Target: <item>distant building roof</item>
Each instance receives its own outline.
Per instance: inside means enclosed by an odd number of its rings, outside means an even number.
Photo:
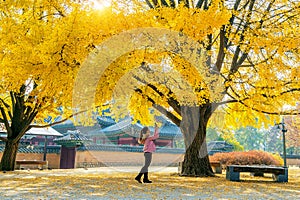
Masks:
[[[99,116],[98,115],[97,120],[100,126],[101,125],[103,128],[116,124],[115,120],[114,120],[109,116]]]
[[[25,133],[25,135],[30,135],[47,136],[63,136],[63,135],[51,127],[46,127],[48,128],[32,128]],[[4,137],[6,137],[7,133],[6,135],[6,130],[0,130],[0,135]]]
[[[138,123],[132,123],[133,121],[132,119],[128,117],[112,125],[102,129],[98,129],[90,131],[87,134],[90,136],[110,136],[122,134],[126,134],[138,137],[141,130],[144,126]],[[182,137],[182,135],[179,127],[178,127],[174,124],[168,121],[166,121],[163,126],[159,128],[160,136],[160,138],[165,138]],[[154,127],[149,127],[151,132],[153,133],[154,131]]]
[[[176,125],[168,121],[166,121],[164,125],[159,129],[160,134],[160,138],[166,137],[168,138],[173,137],[177,137],[182,138],[182,134],[180,128]]]
[[[144,126],[139,123],[134,123],[130,117],[126,117],[117,122],[113,118],[109,116],[98,116],[97,121],[100,127],[94,126],[92,130],[83,129],[83,130],[80,129],[83,133],[89,136],[113,136],[123,134],[127,134],[135,137],[139,136],[140,131]],[[160,138],[165,138],[165,139],[177,137],[182,139],[182,134],[179,127],[162,117],[156,117],[156,120],[164,124],[160,128]],[[60,124],[53,126],[53,128],[61,133],[67,132],[69,130],[77,130],[77,129],[70,120],[68,122]],[[152,133],[154,132],[154,127],[149,127]]]
[[[68,131],[69,130],[76,130],[76,127],[71,120],[66,120],[65,122],[57,124],[53,126],[52,127],[56,130],[61,133],[64,133]],[[62,118],[60,117],[59,119],[58,117],[56,121],[60,121],[58,120]]]
[[[105,136],[109,136],[121,134],[127,134],[132,135],[138,137],[140,131],[143,127],[143,126],[137,123],[136,124],[132,124],[132,119],[130,118],[126,118],[122,120],[109,126],[102,129],[101,128],[87,132],[89,133],[86,133],[90,136],[94,135],[101,136],[101,135]]]
[[[44,153],[45,150],[43,146],[26,145],[20,145],[18,149],[18,153]],[[60,153],[60,146],[56,145],[54,146],[48,146],[46,147],[47,153],[56,153],[56,154]],[[0,152],[3,152],[5,148],[4,146],[0,146]]]
[[[57,138],[53,140],[56,143],[60,145],[71,146],[79,146],[84,143],[87,142],[91,142],[91,140],[85,136],[81,134],[78,130],[72,131],[68,130],[67,133],[65,133],[63,137]]]
[[[28,132],[27,130],[26,135],[32,135],[47,136],[62,136],[64,135],[60,133],[54,129],[50,127],[46,128],[31,128]]]
[[[229,152],[233,151],[234,147],[233,145],[228,143],[224,141],[212,141],[207,143],[207,148],[210,156],[211,155],[215,153],[222,152]]]

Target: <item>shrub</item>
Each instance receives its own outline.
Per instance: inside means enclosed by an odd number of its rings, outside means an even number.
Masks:
[[[280,166],[281,164],[280,156],[275,156],[270,153],[262,151],[252,150],[253,151],[243,152],[235,152],[221,153],[217,153],[210,157],[211,162],[212,161],[216,161],[220,162],[223,166],[232,165],[271,165]]]
[[[277,153],[273,153],[272,155],[274,158],[274,159],[278,161],[280,166],[283,166],[284,164],[283,158]]]

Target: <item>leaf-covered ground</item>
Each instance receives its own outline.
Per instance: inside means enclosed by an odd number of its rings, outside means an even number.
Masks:
[[[289,183],[279,183],[273,182],[270,174],[265,177],[252,177],[246,173],[241,175],[241,182],[230,182],[225,179],[225,172],[213,178],[205,178],[181,177],[176,174],[176,168],[166,168],[151,172],[150,177],[153,182],[152,184],[140,184],[133,180],[139,168],[133,168],[129,170],[120,171],[120,169],[104,168],[95,168],[91,169],[45,170],[24,170],[5,173],[1,172],[0,179],[0,199],[79,199],[299,199],[300,195],[300,168],[289,168]]]

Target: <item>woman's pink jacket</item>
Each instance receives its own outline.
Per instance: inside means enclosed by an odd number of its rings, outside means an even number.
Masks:
[[[158,128],[156,128],[153,136],[149,136],[145,141],[143,151],[145,152],[149,152],[151,153],[155,151],[156,150],[156,146],[154,142],[154,140],[158,138],[159,137],[159,133]]]

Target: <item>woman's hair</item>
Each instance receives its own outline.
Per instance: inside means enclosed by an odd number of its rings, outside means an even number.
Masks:
[[[147,126],[145,127],[141,130],[140,135],[138,141],[139,144],[144,144],[146,139],[146,138],[143,137],[143,134],[146,134],[149,129]]]

